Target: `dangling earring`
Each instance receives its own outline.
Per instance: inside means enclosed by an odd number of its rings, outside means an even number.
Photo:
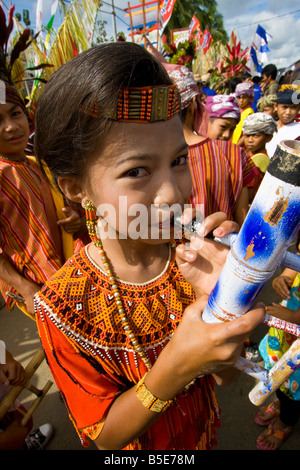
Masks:
[[[88,231],[88,233],[92,241],[96,247],[100,247],[101,243],[97,236],[96,229],[98,218],[96,214],[96,209],[94,205],[91,201],[88,200],[85,204],[84,206],[86,215],[86,224]]]

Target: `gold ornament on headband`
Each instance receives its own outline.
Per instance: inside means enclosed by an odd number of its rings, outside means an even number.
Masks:
[[[164,120],[169,120],[180,112],[180,95],[176,85],[164,86],[134,87],[123,88],[119,91],[118,98],[117,109],[107,116],[114,121],[126,122],[148,123]],[[98,117],[98,106],[94,106],[94,108],[88,113],[94,117]]]

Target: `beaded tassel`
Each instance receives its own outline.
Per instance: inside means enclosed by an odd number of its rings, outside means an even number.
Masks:
[[[128,322],[116,281],[112,272],[105,253],[103,249],[102,242],[97,236],[96,228],[97,224],[97,220],[96,209],[92,202],[87,201],[85,205],[86,217],[86,223],[89,235],[92,241],[97,248],[106,273],[108,277],[111,284],[112,291],[115,298],[118,311],[120,315],[124,330],[132,345],[134,350],[141,358],[144,363],[149,370],[152,365],[149,359],[145,353],[143,349],[139,344]]]

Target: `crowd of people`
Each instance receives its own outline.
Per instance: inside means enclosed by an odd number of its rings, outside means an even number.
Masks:
[[[283,298],[283,305],[257,306],[242,317],[227,324],[206,324],[201,319],[201,313],[224,264],[229,248],[204,237],[211,232],[219,238],[240,229],[280,140],[300,140],[299,104],[295,103],[296,86],[277,84],[274,65],[266,66],[259,81],[247,74],[237,82],[231,93],[222,95],[201,89],[188,68],[168,63],[159,54],[132,43],[104,43],[82,53],[61,67],[51,77],[38,101],[34,126],[34,155],[28,155],[29,127],[25,105],[16,87],[6,83],[6,103],[0,105],[0,289],[8,311],[16,306],[35,321],[49,367],[83,446],[92,440],[99,449],[159,450],[184,449],[211,449],[214,445],[220,420],[214,387],[234,380],[238,372],[233,366],[244,350],[255,327],[261,323],[266,312],[295,323],[300,323],[300,274],[286,269],[273,283],[275,292]],[[276,401],[258,412],[254,420],[266,429],[257,439],[258,449],[277,450],[300,418],[298,372],[278,390]],[[12,411],[0,423],[0,449],[44,448],[51,435],[51,425],[32,431],[32,420],[25,429]],[[190,207],[180,216],[183,225],[190,221],[200,205],[204,219],[202,229],[203,243],[195,249],[189,244],[164,233],[165,226],[172,227],[173,213],[165,209],[173,206]],[[268,368],[296,339],[287,333],[271,329],[260,345],[260,353]],[[8,351],[6,364],[0,364],[0,393],[4,394],[9,386],[25,384],[24,369]],[[132,206],[141,205],[146,208],[146,233],[137,237],[128,236],[134,213],[119,207],[123,196]],[[159,232],[159,238],[151,238],[153,223]],[[156,211],[156,221],[149,220],[152,206]],[[104,222],[114,236],[108,236],[100,222]]]

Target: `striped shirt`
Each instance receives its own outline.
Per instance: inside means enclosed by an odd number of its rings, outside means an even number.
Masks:
[[[24,162],[14,162],[0,158],[0,245],[1,253],[14,267],[21,275],[41,285],[59,269],[63,263],[61,236],[60,229],[57,225],[57,215],[50,188],[37,164],[28,159]],[[11,286],[0,279],[0,289],[9,309],[13,307],[15,301],[5,295],[7,291],[15,292]]]
[[[227,141],[206,139],[199,143],[189,146],[189,162],[193,183],[193,189],[189,203],[194,207],[203,203],[203,209],[205,217],[215,212],[222,211],[226,213],[228,218],[233,220],[233,215],[239,195],[243,187],[252,181],[256,175],[257,170],[251,159],[250,155],[241,147]]]

